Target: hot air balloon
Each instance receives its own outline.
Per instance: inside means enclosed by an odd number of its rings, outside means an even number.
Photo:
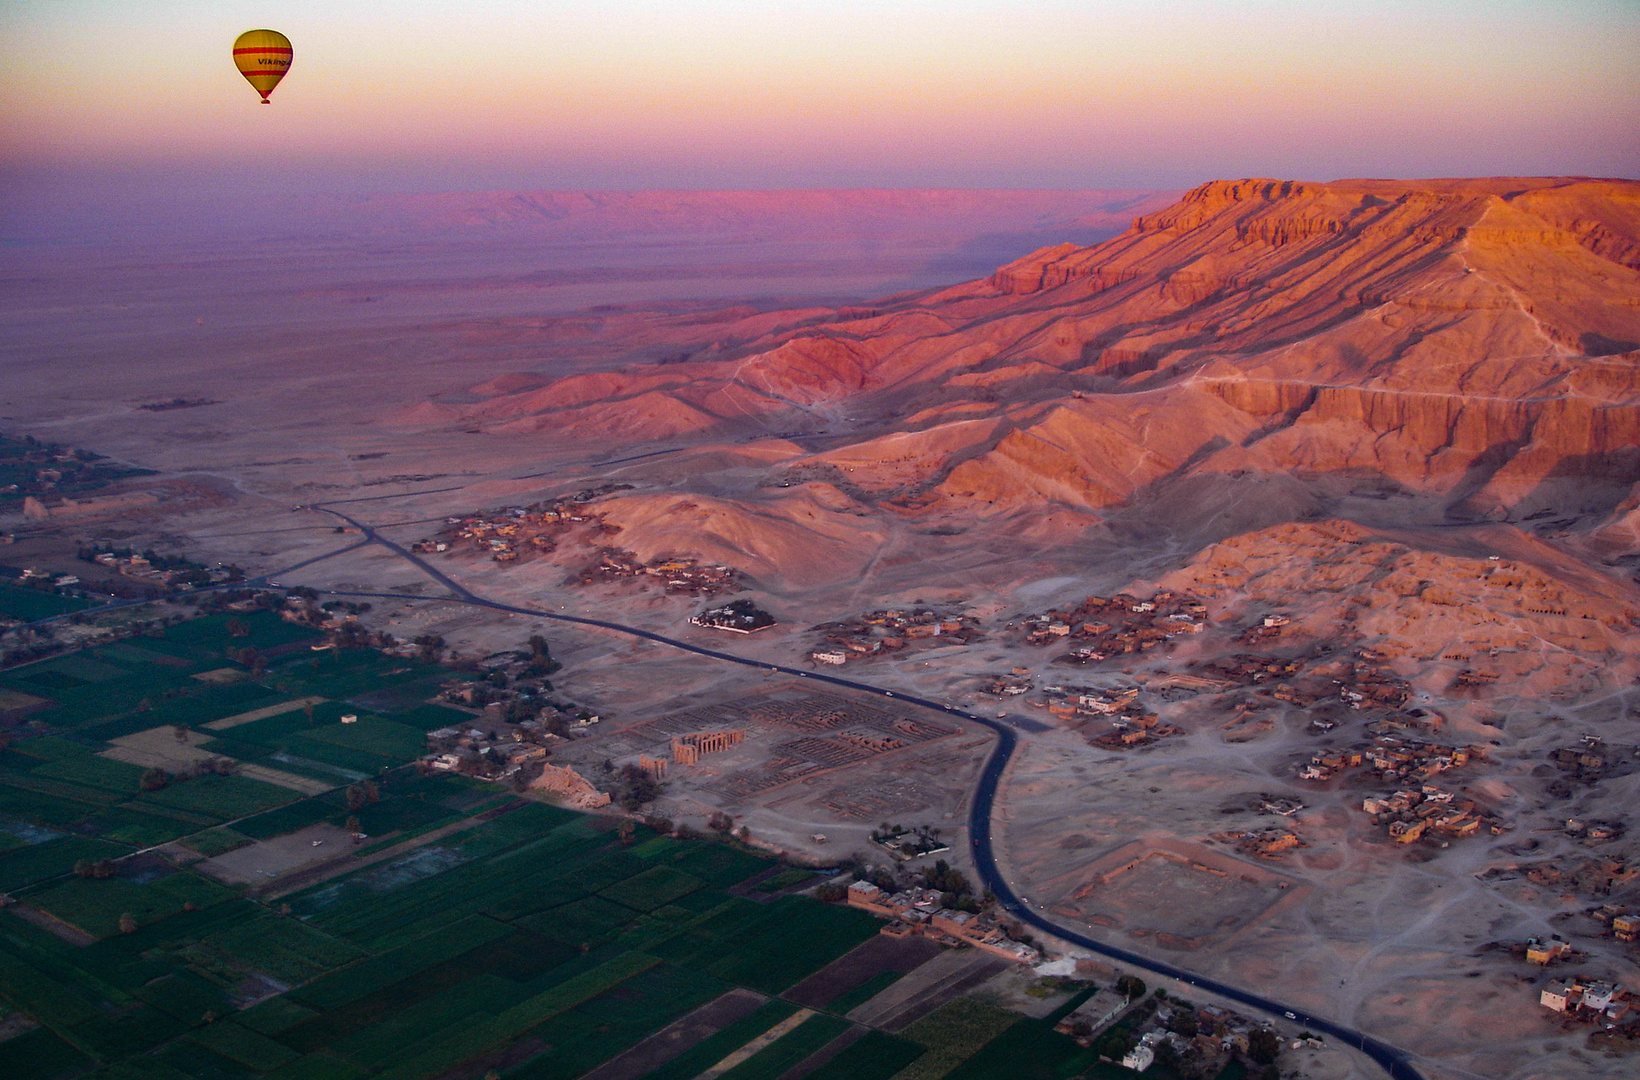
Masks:
[[[282,34],[268,29],[257,29],[244,32],[234,41],[233,54],[239,72],[261,96],[263,104],[271,104],[268,97],[289,69],[292,58],[291,42]]]

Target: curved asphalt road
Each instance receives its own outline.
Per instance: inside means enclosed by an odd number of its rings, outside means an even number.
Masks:
[[[324,505],[313,506],[360,529],[366,540],[372,540],[409,560],[449,590],[461,602],[517,614],[603,629],[660,643],[686,652],[907,702],[990,728],[999,738],[978,779],[970,810],[971,854],[982,883],[1016,919],[1095,952],[1275,1016],[1282,1016],[1358,1049],[1382,1066],[1393,1080],[1424,1080],[1403,1050],[1324,1018],[1293,1009],[1270,999],[1181,969],[1165,962],[1100,942],[1045,919],[1021,900],[1002,875],[996,861],[991,834],[992,810],[997,787],[1019,741],[1013,728],[998,721],[961,710],[946,703],[900,693],[822,673],[753,660],[610,621],[516,606],[481,598],[399,544],[379,535],[373,528]],[[390,594],[350,594],[385,597]]]
[[[360,541],[244,583],[276,585],[272,578],[375,542],[406,559],[451,592],[453,601],[538,618],[602,629],[651,641],[694,654],[902,701],[984,726],[997,734],[998,740],[979,777],[971,803],[969,822],[972,858],[983,885],[1019,921],[1127,965],[1170,978],[1271,1015],[1286,1018],[1359,1049],[1381,1066],[1393,1080],[1424,1080],[1403,1050],[1327,1019],[1290,1008],[1271,999],[1099,941],[1049,921],[1028,906],[1003,877],[995,857],[991,833],[991,821],[996,789],[1018,743],[1016,731],[1006,724],[943,703],[821,673],[757,661],[614,622],[511,605],[480,597],[401,545],[379,534],[376,529],[322,503],[308,507],[331,515],[360,530]],[[427,600],[436,598],[385,593],[326,590],[334,595]],[[118,602],[105,607],[127,606]]]

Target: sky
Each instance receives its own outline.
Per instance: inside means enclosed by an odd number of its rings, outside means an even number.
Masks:
[[[280,0],[11,0],[0,7],[0,192],[66,176],[135,187],[147,181],[246,190],[411,191],[561,188],[1014,187],[1019,188],[1184,187],[1219,177],[1340,178],[1523,174],[1640,175],[1640,0],[1356,0],[1348,5],[1289,0],[581,0]],[[266,108],[233,68],[229,47],[240,31],[265,25],[293,40],[293,68]]]

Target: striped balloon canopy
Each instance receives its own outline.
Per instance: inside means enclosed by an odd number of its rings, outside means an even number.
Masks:
[[[257,29],[244,32],[234,41],[233,56],[239,72],[261,96],[263,104],[270,104],[269,96],[289,69],[292,59],[291,42],[282,34],[268,29]]]

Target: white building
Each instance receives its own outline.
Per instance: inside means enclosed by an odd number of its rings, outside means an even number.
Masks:
[[[1540,1004],[1544,1007],[1556,1012],[1565,1012],[1570,1004],[1576,1000],[1576,995],[1568,986],[1560,982],[1552,982],[1541,990],[1540,997]]]
[[[1611,1004],[1612,999],[1618,988],[1610,983],[1596,981],[1589,984],[1584,989],[1581,1003],[1584,1007],[1597,1011],[1603,1011]]]
[[[1121,1065],[1136,1072],[1142,1072],[1154,1062],[1155,1056],[1154,1050],[1149,1046],[1141,1044],[1130,1051],[1121,1061]]]

